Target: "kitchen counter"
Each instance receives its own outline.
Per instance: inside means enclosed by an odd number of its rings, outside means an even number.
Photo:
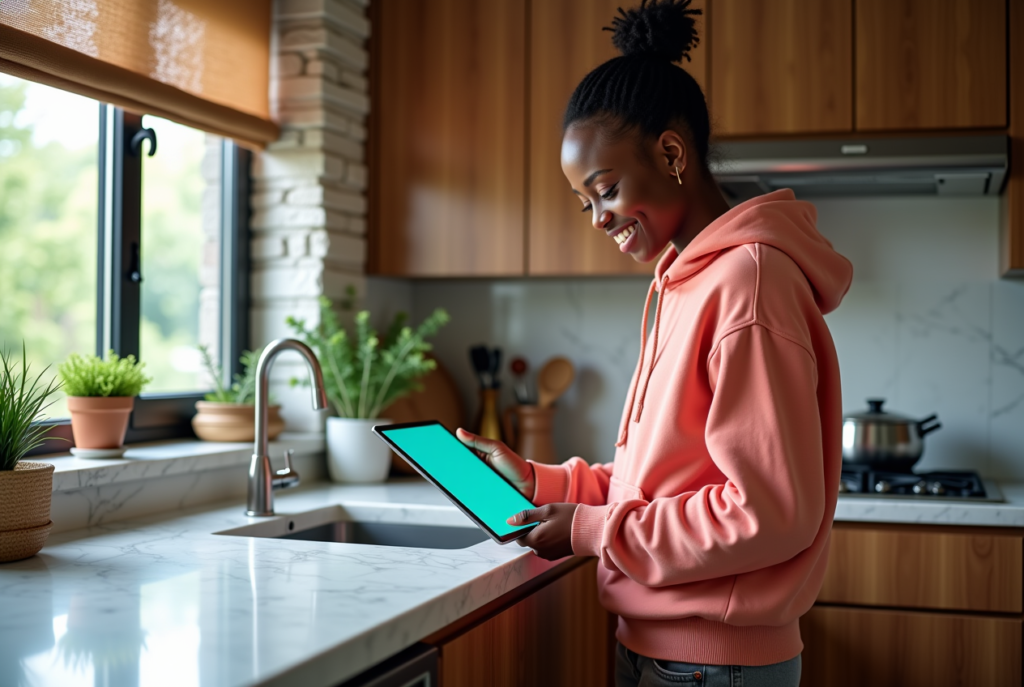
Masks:
[[[212,533],[249,524],[240,502],[54,534],[38,557],[0,566],[0,685],[137,685],[214,686],[297,684],[310,687],[336,685],[555,566],[515,544],[500,546],[489,540],[462,550],[432,550],[227,536]],[[280,517],[339,504],[353,520],[472,526],[436,489],[418,480],[366,486],[316,484],[294,492],[278,492],[276,506]]]
[[[1024,483],[1002,483],[994,484],[986,480],[986,489],[997,488],[1005,499],[1001,503],[930,499],[923,497],[897,497],[839,496],[835,516],[837,521],[975,526],[1024,527]]]
[[[175,685],[336,685],[554,567],[517,545],[500,546],[488,541],[460,550],[430,550],[228,536],[213,533],[250,524],[240,501],[55,534],[37,557],[0,566],[0,685]],[[276,495],[279,518],[339,504],[348,517],[359,520],[465,526],[471,523],[434,488],[420,481],[397,481],[383,485],[343,486],[320,483]],[[1006,503],[974,504],[917,500],[840,497],[835,520],[853,521],[1024,527],[1024,485],[1000,484]]]

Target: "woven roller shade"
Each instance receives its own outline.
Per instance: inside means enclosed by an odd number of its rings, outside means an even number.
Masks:
[[[259,147],[278,138],[278,127],[270,120],[268,97],[271,0],[0,0],[0,71],[76,93],[139,113],[156,115]]]

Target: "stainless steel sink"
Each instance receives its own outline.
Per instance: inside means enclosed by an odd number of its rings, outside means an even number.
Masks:
[[[249,525],[214,533],[223,535],[415,548],[442,549],[459,549],[466,548],[487,540],[488,536],[460,513],[434,507],[374,508],[348,509],[337,506],[302,513],[283,514],[271,520],[265,520]],[[405,522],[386,521],[400,518]]]
[[[447,549],[457,549],[469,547],[487,539],[487,535],[477,528],[468,528],[441,526],[372,522],[350,522],[342,521],[322,525],[304,530],[290,533],[278,538],[284,539],[349,543],[416,548]]]

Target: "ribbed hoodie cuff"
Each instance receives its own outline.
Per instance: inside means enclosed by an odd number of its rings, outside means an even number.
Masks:
[[[581,556],[599,556],[605,523],[609,506],[590,506],[581,504],[576,508],[573,519],[571,531],[571,546],[574,554]]]
[[[537,506],[555,503],[565,502],[569,484],[569,475],[568,468],[562,465],[549,465],[529,461],[534,468],[535,490],[531,500]]]

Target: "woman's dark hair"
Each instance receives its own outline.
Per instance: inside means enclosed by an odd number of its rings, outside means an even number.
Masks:
[[[683,124],[688,130],[702,166],[707,169],[710,127],[707,107],[703,93],[693,76],[673,63],[690,58],[689,53],[700,42],[695,30],[695,18],[702,10],[690,8],[691,0],[642,0],[639,7],[625,11],[619,8],[619,14],[605,30],[613,32],[613,42],[622,54],[595,68],[580,83],[571,96],[563,121],[564,129],[577,122],[603,119],[612,129],[612,135],[621,135],[631,131],[640,131],[643,135],[658,136],[674,124]]]

